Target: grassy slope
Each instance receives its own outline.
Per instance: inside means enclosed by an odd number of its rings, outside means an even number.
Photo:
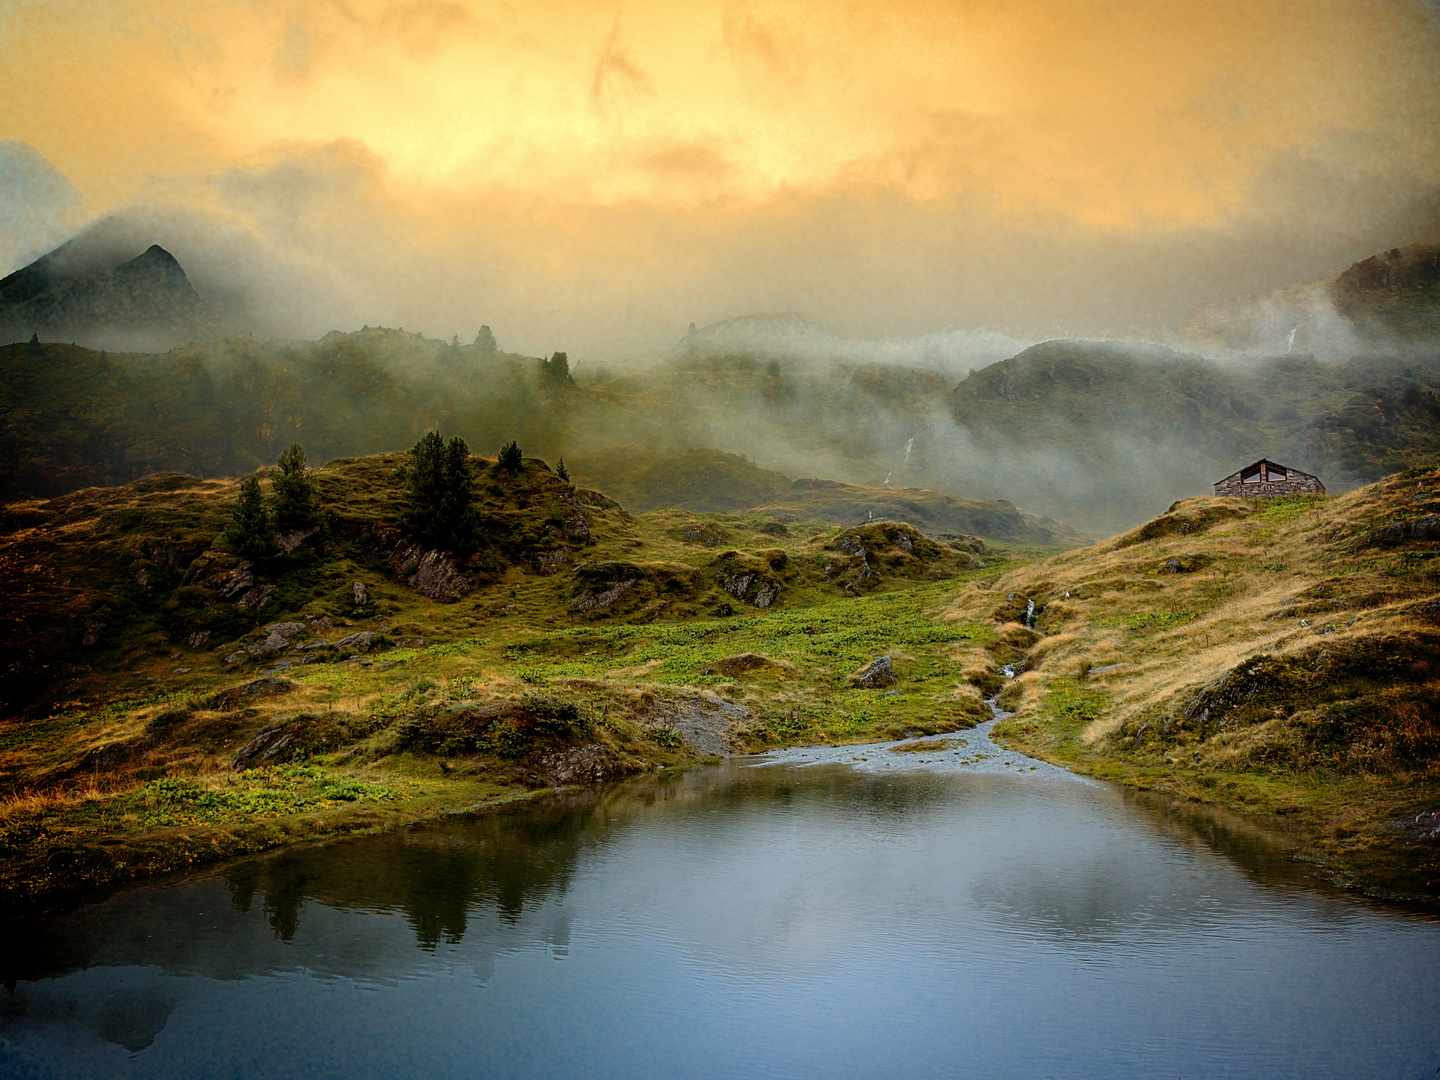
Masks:
[[[454,603],[427,599],[405,583],[411,567],[383,559],[400,493],[399,455],[330,462],[315,475],[329,516],[328,531],[267,566],[248,568],[256,587],[275,586],[265,607],[243,611],[227,585],[247,568],[212,541],[224,523],[236,484],[173,475],[7,507],[9,533],[0,549],[12,705],[0,726],[0,772],[6,791],[0,888],[12,896],[53,893],[336,831],[372,829],[570,782],[694,760],[709,752],[685,743],[685,723],[725,700],[733,745],[758,747],[819,739],[856,741],[969,726],[986,716],[977,690],[953,676],[954,649],[990,629],[938,619],[952,583],[999,572],[1020,559],[932,543],[907,526],[877,523],[846,532],[824,523],[668,511],[634,518],[601,496],[576,491],[535,460],[514,480],[485,464],[479,484],[487,542],[478,556],[458,566],[476,585]],[[294,736],[289,762],[236,773],[230,755],[272,726]],[[847,674],[884,651],[892,654],[907,691],[885,698],[850,685]],[[263,676],[280,658],[317,657],[283,671],[275,695],[233,700],[215,694]],[[362,630],[385,635],[375,650],[292,648]],[[283,653],[249,656],[279,620],[306,623]],[[608,606],[578,607],[618,580],[635,582]],[[588,537],[567,533],[577,496],[584,498]],[[719,662],[752,651],[772,660],[755,668]],[[757,578],[741,599],[721,587],[750,572]],[[779,588],[769,609],[753,606],[765,581]],[[843,534],[865,545],[863,558],[838,546]],[[369,589],[368,605],[353,604],[357,579]]]
[[[1001,702],[1017,712],[997,733],[1009,745],[1101,776],[1255,812],[1283,815],[1305,838],[1308,855],[1383,892],[1433,895],[1440,890],[1440,849],[1421,844],[1393,824],[1436,809],[1440,795],[1440,532],[1406,536],[1404,522],[1426,519],[1440,510],[1440,470],[1418,469],[1339,497],[1252,503],[1236,499],[1192,499],[1124,536],[1035,563],[959,593],[950,611],[957,619],[1015,618],[1018,606],[1034,598],[1040,613],[1034,633],[1011,622],[988,650],[971,650],[971,676],[982,681],[997,659],[1018,663],[1024,673],[1003,689]],[[1370,531],[1399,523],[1389,534]]]

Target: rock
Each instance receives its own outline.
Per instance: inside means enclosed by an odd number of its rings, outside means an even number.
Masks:
[[[278,535],[278,544],[282,552],[286,554],[292,553],[307,540],[321,531],[317,526],[306,530],[296,530]]]
[[[754,606],[761,609],[768,608],[774,601],[780,590],[779,584],[774,582],[764,582],[753,599]]]
[[[600,783],[619,772],[619,766],[614,752],[601,743],[591,743],[546,755],[539,763],[540,775],[548,785],[557,786]]]
[[[283,726],[276,725],[264,729],[234,755],[231,760],[231,768],[238,771],[264,764],[281,762],[291,754],[296,734],[293,730],[286,730]]]
[[[1168,573],[1178,573],[1182,571],[1180,559],[1172,558],[1166,562],[1164,569]]]
[[[462,572],[447,554],[438,550],[428,550],[408,542],[396,530],[381,526],[370,528],[369,540],[376,554],[392,565],[405,579],[410,588],[431,599],[449,602],[455,601],[473,588],[473,582]]]
[[[863,669],[850,677],[853,684],[859,687],[870,689],[880,689],[895,685],[897,681],[894,675],[892,658],[887,655],[882,655],[874,659]]]
[[[211,631],[207,630],[197,630],[187,637],[186,642],[189,647],[196,650],[203,648],[208,641],[211,635]]]
[[[1425,541],[1440,540],[1440,516],[1434,515],[1425,516],[1391,524],[1367,531],[1354,541],[1354,547],[1381,546],[1395,544],[1408,540]]]
[[[725,591],[737,599],[744,599],[747,591],[758,578],[758,574],[752,571],[743,571],[732,575],[722,572],[717,575],[717,581]]]
[[[85,632],[82,638],[82,647],[91,647],[95,645],[106,628],[106,624],[101,621],[92,619],[85,622]]]
[[[294,688],[294,684],[282,678],[267,677],[255,680],[249,683],[221,690],[211,697],[210,707],[223,710],[233,709],[244,699],[279,695],[287,693]]]
[[[702,754],[722,756],[730,754],[731,740],[741,723],[750,717],[750,709],[713,694],[699,695],[681,692],[658,692],[643,698],[637,709],[638,716],[650,727],[669,727],[679,732],[687,744]]]
[[[577,599],[570,607],[575,611],[586,611],[608,606],[613,603],[622,595],[627,592],[637,584],[637,579],[628,579],[616,583],[608,589],[586,593]]]
[[[245,611],[255,611],[263,607],[277,587],[273,584],[260,584],[249,590],[236,600],[236,608]]]
[[[210,546],[207,541],[162,541],[152,545],[149,551],[149,559],[152,563],[165,566],[172,570],[183,571],[202,553]]]
[[[352,583],[352,596],[355,607],[364,607],[368,602],[368,591],[365,585],[362,581],[357,580]]]
[[[407,584],[422,595],[434,600],[455,600],[474,587],[469,578],[460,572],[453,562],[440,551],[427,551],[421,558],[415,570],[407,579]]]
[[[726,542],[729,538],[728,531],[716,524],[708,522],[691,522],[682,529],[681,536],[685,543],[707,547],[714,547]]]
[[[254,584],[254,577],[250,563],[242,563],[240,566],[216,579],[214,586],[218,595],[224,600],[235,600],[252,588]]]
[[[361,631],[346,636],[333,643],[335,648],[354,648],[368,651],[383,640],[383,635],[373,631]]]
[[[225,657],[224,662],[227,666],[233,666],[239,664],[246,658],[246,654],[240,650],[229,654]]]
[[[536,573],[542,576],[548,576],[555,573],[565,566],[570,565],[573,559],[568,548],[557,548],[538,555],[533,561]]]
[[[1087,675],[1095,675],[1107,673],[1120,669],[1120,668],[1128,666],[1128,662],[1122,662],[1124,661],[1092,668],[1088,669]]]

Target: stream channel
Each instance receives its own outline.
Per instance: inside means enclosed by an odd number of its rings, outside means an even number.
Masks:
[[[57,917],[5,929],[0,997],[0,1077],[370,1078],[533,1077],[1330,1077],[1433,1078],[1440,1063],[1440,923],[1426,913],[1382,906],[1328,888],[1252,821],[1095,782],[1000,748],[987,737],[994,720],[972,731],[900,744],[794,750],[670,774],[390,834],[291,848],[116,893]]]

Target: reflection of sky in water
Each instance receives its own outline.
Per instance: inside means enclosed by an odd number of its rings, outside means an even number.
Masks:
[[[0,1075],[245,1077],[890,1075],[1423,1077],[1440,1065],[1440,924],[1354,904],[1305,886],[1303,873],[1246,837],[1211,836],[1107,788],[1041,778],[730,768],[649,782],[532,811],[275,854],[167,888],[136,890],[41,927],[23,928],[23,944],[3,962],[14,991],[0,997]]]

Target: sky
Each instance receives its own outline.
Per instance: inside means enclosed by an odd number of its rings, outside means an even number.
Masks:
[[[118,214],[140,240],[170,247],[206,296],[235,306],[256,331],[303,336],[379,323],[469,340],[487,322],[505,347],[608,359],[665,352],[688,327],[757,312],[793,311],[843,337],[899,338],[982,327],[1022,337],[1151,335],[1200,305],[1323,277],[1383,248],[1440,239],[1440,6],[1433,0],[1110,2],[605,2],[420,0],[0,0],[0,272],[16,268],[91,221]]]

